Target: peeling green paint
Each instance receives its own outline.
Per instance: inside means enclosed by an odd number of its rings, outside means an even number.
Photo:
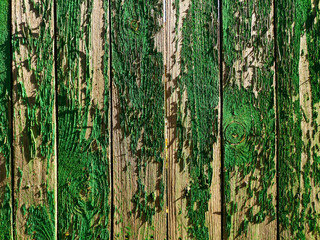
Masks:
[[[248,231],[249,225],[259,224],[267,220],[271,222],[276,220],[275,197],[276,192],[271,190],[276,183],[275,178],[276,171],[275,154],[275,107],[273,82],[274,78],[274,41],[272,37],[273,26],[271,20],[272,10],[272,1],[261,2],[257,1],[227,1],[223,0],[223,39],[224,61],[223,119],[224,149],[225,179],[226,225],[226,232],[230,239],[243,235],[249,238]],[[236,177],[245,186],[239,186],[239,181],[232,185],[230,181]],[[240,188],[246,188],[242,192],[243,196],[238,195]],[[242,220],[237,216],[240,211]],[[247,200],[241,202],[242,198]],[[248,181],[244,182],[247,177]]]
[[[320,199],[313,199],[311,194],[320,187],[319,182],[320,171],[319,164],[319,139],[315,138],[318,131],[319,120],[317,120],[319,109],[320,96],[319,77],[319,63],[320,27],[319,23],[320,17],[319,1],[301,0],[297,1],[278,1],[276,6],[277,12],[277,22],[279,63],[278,72],[279,85],[278,89],[280,130],[279,149],[279,168],[280,172],[279,181],[279,211],[280,237],[285,238],[290,234],[291,239],[307,239],[307,234],[317,239],[320,235],[320,226],[318,208]],[[303,97],[300,93],[299,70],[299,63],[300,59],[305,53],[302,52],[300,57],[300,45],[301,37],[306,33],[307,40],[307,60],[309,64],[309,72],[308,81],[310,81],[311,91],[308,97],[311,101],[312,107],[312,120],[308,118],[300,105],[300,101],[304,101]],[[312,131],[308,133],[307,141],[302,140],[302,132],[301,123],[311,121]],[[307,158],[306,163],[302,163],[302,153],[306,152]],[[285,14],[281,9],[291,9],[291,11]],[[312,2],[315,4],[312,8]]]
[[[210,190],[212,179],[212,161],[220,161],[220,159],[213,159],[213,144],[217,142],[218,123],[219,81],[218,55],[217,44],[218,37],[217,32],[217,25],[212,25],[217,19],[217,14],[218,10],[216,1],[191,1],[189,9],[185,19],[183,20],[182,35],[181,58],[181,73],[178,79],[179,98],[178,103],[177,128],[178,147],[177,154],[179,165],[188,168],[190,190],[186,193],[187,205],[187,215],[189,219],[188,233],[190,238],[195,239],[209,239],[208,226],[206,222],[206,213],[208,210],[208,203],[211,197]],[[187,95],[186,106],[183,110],[183,97],[185,90]],[[185,153],[185,149],[191,147],[190,155]],[[176,25],[178,25],[178,19]]]
[[[12,211],[11,200],[10,174],[11,170],[10,162],[11,152],[11,145],[12,141],[10,131],[11,133],[10,124],[10,119],[9,102],[11,94],[11,78],[10,35],[9,3],[8,0],[4,0],[0,2],[0,78],[0,149],[0,176],[2,180],[0,189],[1,193],[0,198],[0,239],[11,239],[11,234],[12,230],[11,225],[11,215]]]
[[[2,239],[7,240],[12,239],[12,224],[11,215],[12,211],[11,200],[11,190],[7,183],[3,192],[3,196],[1,200],[1,206],[0,204],[1,209],[0,216],[0,239]]]
[[[53,76],[54,66],[53,48],[52,27],[50,23],[52,16],[53,1],[49,0],[45,0],[40,3],[29,1],[31,7],[41,18],[39,29],[34,29],[28,21],[19,23],[19,28],[17,20],[13,22],[15,29],[22,29],[13,33],[12,40],[13,59],[15,69],[13,74],[16,76],[15,82],[16,96],[16,102],[20,101],[26,109],[22,114],[21,109],[18,109],[19,118],[25,120],[25,125],[20,127],[21,133],[19,137],[23,144],[18,144],[24,157],[23,159],[28,163],[29,167],[27,171],[32,172],[33,161],[36,159],[43,162],[48,174],[50,168],[54,168],[52,164],[54,144],[54,135],[53,137],[54,128],[52,123],[53,119],[54,99],[54,80]],[[24,162],[15,161],[17,163],[17,185],[15,191],[15,196],[19,196],[21,192],[23,180],[26,176],[23,171]],[[19,203],[19,199],[15,198],[15,208],[17,209],[14,213],[16,217],[21,214],[27,214],[27,218],[32,220],[35,225],[40,224],[41,220],[34,216],[35,212],[22,210],[20,214]],[[54,201],[49,202],[44,198],[43,205],[43,211],[54,211]],[[33,84],[34,88],[32,96],[27,94],[25,84],[28,79]],[[24,47],[28,54],[22,59],[20,49]],[[32,75],[27,79],[23,74],[23,69],[28,71]],[[23,208],[30,208],[29,203],[24,203]],[[41,191],[39,191],[38,199],[43,199]],[[54,225],[54,220],[52,217],[49,224]],[[26,226],[25,233],[29,233]],[[22,236],[17,236],[18,240]],[[28,191],[29,187],[24,190]],[[38,138],[40,142],[36,142]],[[34,200],[30,199],[31,203]],[[18,234],[15,228],[15,233]]]
[[[268,191],[275,183],[275,122],[273,80],[273,40],[267,40],[271,2],[245,1],[232,2],[223,0],[223,18],[225,69],[223,124],[225,147],[225,181],[227,233],[233,228],[232,218],[240,211],[244,211],[245,216],[233,234],[247,236],[250,225],[262,223],[267,219],[275,220],[274,196]],[[108,226],[110,206],[108,202],[110,187],[108,181],[108,122],[109,92],[105,88],[103,112],[91,102],[93,71],[90,61],[92,1],[77,0],[67,1],[57,1],[58,9],[58,40],[59,124],[59,174],[58,178],[59,196],[59,239],[109,238]],[[279,137],[279,210],[280,232],[287,230],[294,239],[306,239],[306,231],[317,237],[320,233],[319,214],[316,206],[320,201],[319,193],[315,201],[311,196],[313,188],[320,188],[320,145],[301,140],[301,121],[311,122],[313,129],[310,133],[310,140],[319,132],[318,119],[320,98],[319,69],[320,27],[319,0],[303,0],[287,1],[276,1],[278,44],[278,101],[280,128]],[[158,1],[129,1],[113,1],[113,71],[115,84],[120,94],[120,119],[124,135],[131,140],[130,150],[136,159],[138,167],[137,191],[132,199],[141,218],[151,223],[157,210],[164,210],[165,182],[162,178],[159,185],[159,197],[153,192],[147,192],[143,180],[147,164],[155,160],[163,170],[164,135],[163,86],[160,79],[163,73],[162,55],[155,47],[154,37],[160,28],[158,21],[162,8]],[[177,78],[180,94],[177,120],[178,148],[178,161],[188,168],[190,179],[190,189],[186,194],[190,238],[209,239],[208,228],[205,222],[205,215],[208,210],[212,172],[210,165],[213,160],[212,145],[216,142],[218,91],[218,71],[216,42],[218,33],[212,24],[217,18],[217,1],[197,1],[193,0],[183,22],[183,36],[181,56],[181,75]],[[54,104],[53,70],[54,65],[53,52],[52,26],[40,24],[39,34],[34,34],[26,23],[22,33],[14,35],[12,41],[14,62],[22,46],[27,47],[30,51],[24,64],[17,64],[17,95],[27,109],[24,117],[20,109],[14,114],[27,120],[26,126],[20,126],[23,137],[22,141],[28,143],[23,153],[28,161],[32,161],[38,156],[47,163],[47,175],[52,167],[54,136],[53,112]],[[11,94],[9,14],[8,1],[0,1],[0,133],[0,158],[4,160],[5,178],[9,179],[11,142],[9,124],[9,98]],[[46,198],[45,202],[35,206],[24,203],[19,210],[27,217],[26,234],[35,239],[54,239],[54,193],[48,188],[39,192],[41,198]],[[301,109],[299,91],[299,74],[300,38],[306,31],[312,102],[312,119]],[[238,86],[234,61],[246,61],[242,54],[247,44],[253,48],[253,55],[264,59],[260,67],[255,67],[253,79],[249,86],[243,86],[243,75]],[[0,219],[0,239],[11,239],[11,189],[8,182],[1,188]],[[235,170],[249,179],[245,186],[247,202],[245,211],[243,202],[234,202],[230,194],[239,192],[239,185],[234,189],[229,182]],[[52,22],[53,0],[37,2],[29,0],[33,10],[41,15],[42,23]],[[21,71],[22,67],[32,72],[37,86],[34,99],[28,97]],[[108,86],[108,43],[105,32],[104,65],[105,86]],[[30,187],[22,185],[23,171],[17,167],[17,192]],[[81,4],[87,4],[85,26],[81,26]],[[86,138],[89,112],[94,116],[90,136]],[[79,98],[79,83],[86,85],[84,100]],[[252,35],[253,13],[256,13],[257,35]],[[131,226],[126,226],[124,233],[128,238],[133,235]],[[186,112],[182,112],[184,90],[187,94]],[[302,166],[301,152],[306,152],[308,161]],[[187,158],[184,152],[185,146],[190,146],[191,154]],[[248,61],[240,71],[244,74],[250,66]],[[180,0],[175,0],[174,5],[179,14]],[[85,51],[80,53],[80,41],[84,41]],[[144,146],[137,151],[140,137]],[[258,212],[251,203],[252,199],[256,200]],[[106,13],[109,5],[104,0],[104,8]],[[33,56],[37,57],[36,64],[31,63]],[[109,23],[105,14],[105,27]],[[177,13],[176,32],[179,24]],[[15,199],[16,209],[20,205]],[[259,176],[254,175],[259,169]],[[158,206],[155,199],[160,199]]]
[[[58,207],[59,211],[58,234],[58,239],[109,239],[109,196],[110,188],[109,184],[108,137],[108,81],[108,50],[107,31],[101,36],[104,43],[105,54],[103,60],[104,86],[99,86],[104,88],[104,106],[95,105],[91,100],[93,73],[90,54],[93,46],[91,39],[92,33],[91,24],[93,1],[76,0],[66,1],[57,1],[57,43],[58,99]],[[108,1],[104,1],[104,16],[105,28],[107,25]],[[88,129],[88,119],[90,113],[92,117],[92,128]],[[85,13],[81,13],[81,5],[85,6]],[[84,52],[80,48],[80,40],[84,45]],[[81,20],[81,14],[85,14],[86,20]],[[91,132],[86,136],[87,131]]]
[[[154,162],[158,163],[158,172],[159,176],[163,176],[164,124],[164,90],[162,82],[163,66],[163,61],[162,54],[156,48],[154,39],[155,34],[159,32],[160,27],[158,22],[162,13],[162,5],[157,0],[143,1],[128,0],[122,3],[121,1],[112,1],[112,9],[115,13],[112,18],[112,51],[113,81],[119,92],[120,112],[120,125],[123,130],[125,138],[130,138],[130,151],[137,163],[137,190],[134,195],[132,200],[135,206],[134,210],[141,219],[151,224],[156,211],[162,210],[164,203],[164,187],[160,183],[160,188],[159,205],[154,201],[154,197],[150,197],[153,192],[147,192],[143,177],[146,175],[147,164]],[[138,142],[141,137],[142,147],[138,150]]]
[[[53,207],[52,210],[51,208],[49,214],[46,206],[39,205],[37,206],[30,206],[27,210],[28,214],[26,226],[26,233],[31,236],[32,236],[32,239],[39,240],[54,240],[55,238],[55,234],[54,217],[55,213]],[[50,206],[54,206],[54,196],[53,192],[48,191],[47,198],[49,205]]]

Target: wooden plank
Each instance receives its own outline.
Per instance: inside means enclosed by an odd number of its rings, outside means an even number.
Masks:
[[[11,172],[11,145],[12,141],[11,132],[12,131],[11,126],[12,119],[11,108],[11,86],[12,88],[11,79],[11,60],[10,41],[11,43],[10,22],[11,24],[9,1],[5,0],[0,2],[0,10],[1,8],[0,17],[0,59],[0,239],[12,239],[12,187],[11,183],[12,179]]]
[[[226,238],[231,239],[277,239],[276,230],[277,226],[276,215],[276,185],[275,104],[275,89],[274,34],[273,17],[274,9],[273,2],[269,0],[264,2],[255,0],[231,1],[223,0],[223,41],[224,59],[223,114],[223,118],[225,183],[224,187],[226,206]]]
[[[57,1],[57,48],[58,92],[58,204],[59,213],[58,218],[58,239],[109,239],[110,184],[109,179],[109,129],[108,125],[109,107],[109,81],[108,68],[109,64],[108,11],[108,1],[96,0],[86,1],[80,0],[64,1]]]
[[[112,79],[113,85],[112,90],[113,140],[113,170],[114,204],[115,208],[114,217],[114,239],[166,239],[166,204],[164,160],[164,88],[162,80],[163,72],[163,58],[162,54],[163,30],[159,28],[162,24],[162,3],[157,1],[147,1],[141,2],[133,0],[124,1],[112,0]]]
[[[181,239],[188,239],[188,221],[187,200],[185,195],[185,189],[189,189],[189,172],[184,159],[178,158],[178,146],[177,134],[184,131],[190,132],[190,119],[185,116],[184,125],[177,129],[177,120],[178,108],[178,80],[180,73],[180,68],[182,33],[182,27],[183,21],[186,21],[186,16],[190,7],[191,0],[183,1],[185,2],[167,0],[165,8],[166,13],[165,18],[165,87],[166,115],[165,130],[167,146],[166,153],[166,159],[168,166],[168,185],[167,189],[168,199],[168,240]],[[181,101],[179,111],[188,113],[184,110],[186,99],[186,94],[182,93]]]
[[[54,64],[53,17],[53,0],[39,1],[33,1],[13,0],[12,7],[13,61],[13,100],[14,114],[13,118],[14,134],[13,144],[14,152],[14,209],[15,229],[16,239],[53,239],[55,235],[55,208],[54,195],[56,177],[55,172],[55,152],[54,148],[55,136],[55,121],[54,105],[55,101],[54,80]]]
[[[279,172],[279,211],[280,239],[320,239],[320,206],[319,202],[320,198],[320,148],[319,128],[320,120],[319,110],[320,104],[319,69],[319,57],[320,33],[319,16],[320,8],[319,1],[277,1],[276,9],[277,13],[277,36],[278,70],[277,75],[278,79],[279,117]],[[280,9],[287,9],[286,14]]]
[[[215,1],[198,1],[194,0],[176,1],[166,1],[166,57],[165,61],[166,67],[166,104],[167,110],[166,115],[168,143],[168,225],[169,239],[221,239],[221,204],[220,181],[220,166],[221,162],[218,135],[219,124],[218,119],[219,102],[218,21],[218,9]]]

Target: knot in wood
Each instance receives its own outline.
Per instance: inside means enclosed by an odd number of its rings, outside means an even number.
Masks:
[[[241,123],[239,122],[233,121],[226,126],[225,131],[225,139],[227,142],[228,143],[232,145],[236,145],[241,143],[245,140],[246,136],[246,130],[245,126]]]

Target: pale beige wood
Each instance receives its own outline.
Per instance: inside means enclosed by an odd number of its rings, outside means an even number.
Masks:
[[[181,74],[179,60],[180,62],[180,55],[182,36],[182,24],[185,17],[190,6],[191,0],[179,1],[180,7],[179,13],[177,14],[177,9],[174,5],[174,1],[170,0],[166,0],[165,11],[166,11],[165,28],[165,81],[166,121],[167,162],[168,186],[168,240],[188,239],[188,228],[187,205],[185,191],[189,186],[189,174],[187,166],[181,166],[177,159],[177,140],[176,131],[178,100],[177,78]],[[183,98],[183,102],[180,110],[187,113],[187,109],[185,109],[186,93],[182,92]],[[189,133],[190,131],[190,125],[188,116],[185,116],[185,127]],[[179,15],[179,24],[176,32],[175,26],[176,28],[177,15]]]
[[[0,225],[0,239],[12,239],[13,229],[12,213],[13,209],[12,188],[12,114],[12,82],[11,71],[12,73],[11,64],[12,59],[11,52],[11,36],[10,27],[11,23],[10,14],[10,0],[4,0],[0,2],[0,47],[0,97],[0,163],[0,216],[1,220]]]
[[[221,166],[221,134],[219,129],[216,129],[217,133],[218,140],[214,143],[213,148],[213,161],[212,165],[213,173],[212,183],[210,188],[211,198],[210,198],[208,211],[206,217],[209,229],[209,239],[222,239],[222,233],[221,233],[223,221],[223,213],[221,201],[222,201],[221,182],[221,175],[223,170]],[[220,112],[221,97],[219,98],[218,113],[218,127],[221,123],[221,110]]]

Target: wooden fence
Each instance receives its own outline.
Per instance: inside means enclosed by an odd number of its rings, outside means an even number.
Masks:
[[[124,0],[0,0],[0,239],[108,239],[157,240],[282,239],[320,239],[320,0],[314,0]]]

